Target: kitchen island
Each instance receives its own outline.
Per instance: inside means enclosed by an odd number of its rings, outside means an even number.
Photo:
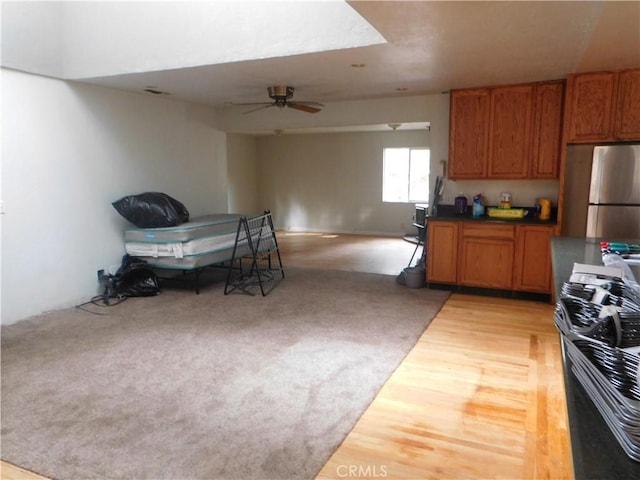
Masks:
[[[615,438],[594,404],[571,371],[572,364],[563,351],[564,374],[575,480],[592,479],[605,479],[610,480],[640,478],[640,463],[629,458]],[[551,248],[554,285],[557,298],[562,284],[569,279],[574,263],[602,265],[602,259],[599,242],[603,240],[627,243],[638,243],[638,240],[608,238],[604,239],[590,239],[574,237],[552,237]],[[633,267],[632,271],[637,280],[640,279],[640,267]]]

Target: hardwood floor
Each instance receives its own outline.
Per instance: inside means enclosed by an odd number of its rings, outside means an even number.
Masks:
[[[284,267],[293,266],[312,268],[324,268],[340,270],[398,275],[409,263],[416,248],[415,244],[403,240],[397,237],[378,237],[374,236],[286,232],[277,232],[278,247],[281,252]],[[412,261],[411,266],[415,265],[422,253],[421,245]]]
[[[409,479],[445,478],[456,479],[564,479],[573,478],[558,335],[552,322],[553,308],[548,304],[457,294],[453,294],[416,345],[389,380],[342,444],[318,475],[316,479],[335,479],[350,471],[356,472],[348,478],[372,477],[371,472],[384,472],[386,478]]]
[[[317,480],[344,478],[379,478],[416,479],[434,478],[573,479],[559,338],[553,322],[553,306],[545,303],[488,297],[453,294],[400,366],[388,381],[354,428],[317,476]],[[367,271],[377,273],[398,273],[407,265],[415,246],[401,240],[341,235],[289,234],[277,234],[285,265]],[[399,264],[396,257],[404,257]]]
[[[553,306],[544,303],[458,294],[453,294],[411,351],[387,382],[351,432],[317,476],[318,480],[347,478],[444,479],[573,479],[559,341],[553,322]],[[303,234],[278,232],[278,240],[284,267],[293,266],[363,271],[396,275],[407,265],[415,246],[401,239],[342,235]],[[43,478],[2,462],[1,480],[33,480]]]
[[[3,461],[0,464],[0,478],[3,480],[48,480],[47,478],[34,473]]]

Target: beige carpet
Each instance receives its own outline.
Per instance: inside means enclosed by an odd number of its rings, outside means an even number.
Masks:
[[[164,289],[159,297],[130,299],[116,307],[90,309],[106,315],[96,315],[77,309],[54,312],[2,328],[2,459],[56,479],[313,479],[446,300],[448,292],[406,288],[396,283],[395,276],[361,273],[289,268],[285,279],[268,296],[222,295],[223,283],[212,283],[196,295],[190,290]]]

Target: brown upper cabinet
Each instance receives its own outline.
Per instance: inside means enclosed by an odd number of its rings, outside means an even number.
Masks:
[[[490,90],[486,88],[453,91],[450,100],[450,110],[449,177],[453,179],[469,179],[487,177],[488,133],[490,106]]]
[[[449,155],[449,178],[454,179],[504,179],[557,178],[562,128],[562,110],[564,87],[564,81],[549,82],[474,89],[455,90],[451,92]]]
[[[640,140],[640,69],[618,72],[618,87],[617,102],[618,106],[615,117],[614,131],[614,135],[617,139],[624,140]]]
[[[534,85],[518,85],[512,86],[495,88],[491,90],[489,135],[488,178],[527,178],[529,171],[529,158],[533,104]]]
[[[640,140],[640,69],[613,72],[604,72],[570,75],[567,84],[568,101],[566,107],[567,121],[566,125],[567,133],[567,143],[590,143],[598,141],[613,141]]]
[[[532,136],[531,168],[530,173],[531,178],[540,179],[550,179],[557,178],[560,161],[563,115],[564,91],[564,81],[559,81],[536,84],[535,97],[534,122]]]

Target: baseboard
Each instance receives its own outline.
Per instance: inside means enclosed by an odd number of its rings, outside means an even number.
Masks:
[[[552,303],[552,298],[550,294],[517,291],[511,290],[471,287],[459,285],[436,283],[428,283],[426,287],[439,290],[445,290],[458,293],[495,297],[498,298],[511,298],[515,299],[536,301],[548,303]]]
[[[391,232],[369,231],[365,230],[345,231],[343,230],[331,231],[314,228],[298,227],[286,227],[275,225],[274,227],[276,231],[288,233],[312,233],[325,234],[348,235],[359,235],[368,236],[403,238],[407,232]]]

